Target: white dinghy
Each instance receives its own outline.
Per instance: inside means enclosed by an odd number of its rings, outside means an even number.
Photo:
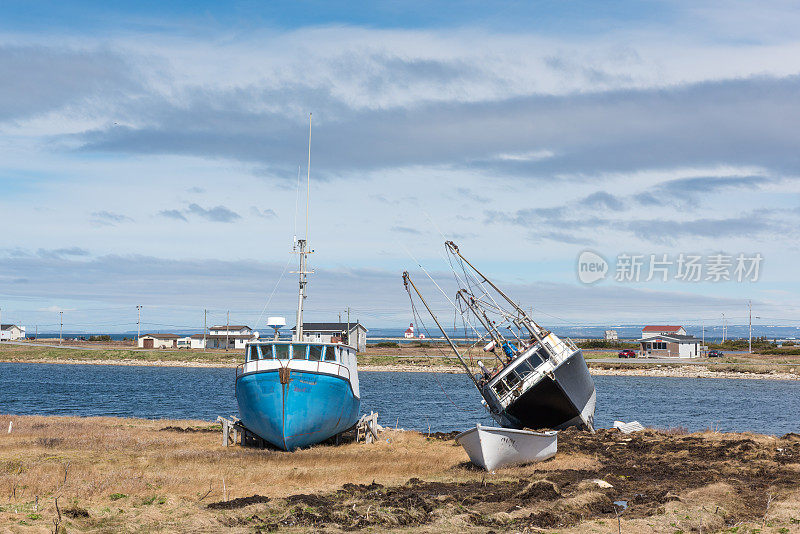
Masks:
[[[540,432],[483,426],[478,423],[475,428],[459,434],[455,439],[466,451],[472,463],[491,471],[503,467],[542,461],[553,457],[557,451],[557,431]]]

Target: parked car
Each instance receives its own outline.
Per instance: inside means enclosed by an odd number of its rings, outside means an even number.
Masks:
[[[710,350],[707,354],[707,356],[711,358],[714,357],[722,357],[724,356],[722,352],[718,350]]]
[[[619,352],[618,355],[619,358],[634,358],[636,357],[636,353],[632,350],[628,349],[626,349]]]

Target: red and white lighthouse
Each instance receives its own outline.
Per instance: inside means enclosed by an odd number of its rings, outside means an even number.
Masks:
[[[414,328],[413,323],[410,323],[410,324],[409,328],[405,330],[404,337],[407,338],[414,338]]]

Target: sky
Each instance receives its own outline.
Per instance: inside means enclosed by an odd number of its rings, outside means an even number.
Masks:
[[[305,319],[329,322],[347,314],[373,328],[402,327],[413,319],[400,274],[407,268],[441,316],[452,322],[453,312],[426,272],[452,297],[454,283],[442,242],[456,240],[464,255],[548,326],[670,323],[719,327],[723,313],[732,324],[747,324],[749,300],[758,324],[800,325],[797,278],[800,172],[800,7],[794,2],[582,1],[502,2],[44,2],[8,0],[0,8],[0,296],[2,320],[49,332],[58,327],[60,311],[67,331],[118,332],[137,330],[137,305],[142,305],[142,330],[180,332],[210,323],[242,323],[264,330],[267,315],[293,317],[297,288],[293,235],[304,237],[309,114],[312,122],[308,239],[313,249]],[[589,284],[578,278],[580,254],[588,250],[607,261],[607,277]],[[678,257],[698,256],[706,269],[698,282],[678,278]],[[641,278],[615,279],[625,256],[645,260]],[[736,280],[734,269],[738,257],[759,259],[757,276]],[[729,260],[731,281],[707,276],[714,256]],[[667,278],[648,275],[655,258],[671,265]]]

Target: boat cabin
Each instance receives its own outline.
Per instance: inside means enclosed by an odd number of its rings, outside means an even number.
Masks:
[[[525,379],[529,375],[548,359],[548,354],[541,345],[537,344],[526,353],[516,357],[493,377],[488,381],[490,389],[498,399],[502,401],[508,394],[519,386]]]
[[[349,355],[352,349],[338,344],[320,344],[306,343],[273,342],[269,343],[248,343],[246,350],[246,362],[261,360],[301,360],[335,362],[342,362],[342,351]]]

